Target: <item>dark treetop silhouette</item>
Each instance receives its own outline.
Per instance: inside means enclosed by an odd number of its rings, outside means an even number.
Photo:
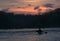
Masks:
[[[53,11],[46,13],[43,15],[25,15],[27,16],[23,15],[14,15],[14,13],[7,13],[3,11],[0,11],[0,29],[15,29],[28,28],[40,28],[53,27],[60,27],[60,8],[58,8]]]

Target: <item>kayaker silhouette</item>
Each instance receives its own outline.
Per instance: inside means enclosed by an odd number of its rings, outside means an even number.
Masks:
[[[42,34],[43,32],[40,27],[39,30],[35,31],[39,33],[37,34]]]

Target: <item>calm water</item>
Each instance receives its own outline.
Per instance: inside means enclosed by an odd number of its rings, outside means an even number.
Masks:
[[[35,31],[39,29],[20,29],[8,30],[0,30],[0,41],[60,41],[60,28],[47,28],[45,29],[41,29],[44,31],[43,33],[43,34],[40,35],[36,32]],[[46,34],[44,33],[44,32],[49,32]]]

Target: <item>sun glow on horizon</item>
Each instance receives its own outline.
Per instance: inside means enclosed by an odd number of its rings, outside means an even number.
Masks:
[[[34,15],[38,15],[39,11],[41,15],[46,12],[50,11],[51,10],[55,10],[53,8],[49,8],[42,6],[40,6],[39,9],[34,10],[34,7],[26,7],[22,8],[24,7],[16,8],[9,8],[8,11],[11,12],[15,13],[16,14],[27,14],[28,15],[29,14]],[[40,8],[40,12],[39,10]]]

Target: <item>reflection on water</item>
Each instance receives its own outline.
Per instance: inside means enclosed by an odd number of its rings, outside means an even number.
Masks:
[[[43,31],[43,34],[40,35],[36,32],[34,31],[38,29],[32,29],[34,30],[31,29],[27,30],[29,29],[25,29],[24,31],[24,29],[20,30],[0,30],[0,41],[60,41],[60,28],[57,29],[53,28],[47,28],[49,29],[45,28],[47,29],[41,29],[44,31],[48,32],[46,35]]]

